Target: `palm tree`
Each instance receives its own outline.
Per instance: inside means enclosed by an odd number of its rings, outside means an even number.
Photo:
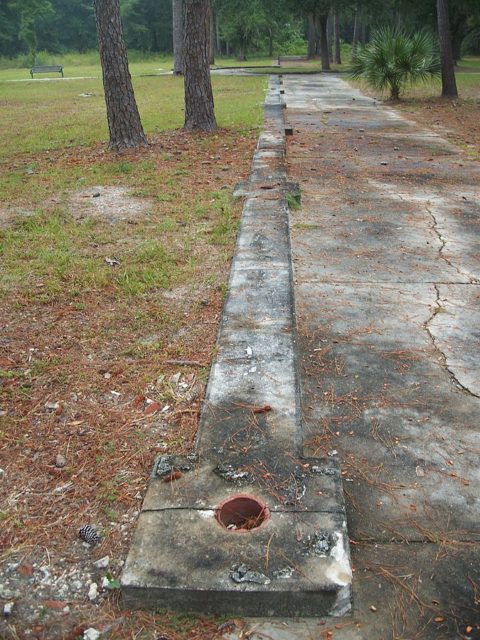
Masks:
[[[376,89],[382,90],[389,89],[391,100],[399,100],[401,92],[407,83],[413,84],[420,81],[425,81],[440,74],[440,63],[435,41],[431,34],[422,30],[410,36],[398,28],[385,27],[374,33],[370,42],[356,51],[352,60],[351,77],[365,79],[369,85]]]

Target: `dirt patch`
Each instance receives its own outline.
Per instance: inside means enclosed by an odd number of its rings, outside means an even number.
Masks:
[[[14,224],[16,220],[21,219],[25,219],[32,215],[33,215],[34,211],[29,211],[23,210],[17,207],[8,208],[0,207],[0,228],[8,228]]]
[[[480,125],[478,116],[479,110],[479,101],[455,101],[443,99],[421,100],[412,101],[408,100],[395,104],[395,108],[412,120],[435,131],[463,149],[478,159],[480,152]]]
[[[427,88],[415,87],[409,89],[409,93],[400,101],[391,102],[384,96],[384,105],[402,113],[410,120],[436,132],[469,153],[477,160],[480,153],[480,125],[478,116],[480,101],[480,92],[478,87],[471,87],[464,90],[460,99],[443,98],[426,94]],[[377,92],[368,87],[365,83],[350,80],[346,76],[345,80],[351,85],[360,89],[364,94],[377,99],[383,99]]]
[[[151,206],[151,199],[143,197],[133,196],[128,188],[117,186],[93,186],[74,193],[67,200],[68,211],[74,219],[79,220],[94,218],[113,224],[121,222],[132,222],[145,215]],[[16,206],[0,208],[0,228],[6,228],[12,226],[16,221],[25,219],[35,214],[34,210],[27,210]],[[49,199],[44,202],[45,207],[53,207],[58,204],[58,200]]]
[[[131,221],[146,213],[151,203],[148,198],[141,198],[132,196],[129,190],[123,187],[115,186],[95,186],[80,191],[72,195],[69,201],[69,210],[74,219],[99,218],[112,224],[122,221]]]

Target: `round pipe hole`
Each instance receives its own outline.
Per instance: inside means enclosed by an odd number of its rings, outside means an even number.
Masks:
[[[245,495],[237,495],[222,502],[216,509],[216,519],[223,527],[230,531],[242,533],[251,531],[260,527],[270,518],[270,511],[266,505],[256,498]]]

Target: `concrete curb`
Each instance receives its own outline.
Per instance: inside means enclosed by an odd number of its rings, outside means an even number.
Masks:
[[[299,387],[296,367],[294,310],[287,199],[288,185],[285,163],[285,127],[280,78],[271,78],[265,104],[265,124],[254,155],[250,180],[244,191],[246,198],[218,341],[218,355],[212,367],[197,440],[197,455],[187,460],[164,455],[157,461],[121,581],[125,605],[131,608],[164,607],[193,612],[253,616],[298,616],[345,615],[351,608],[351,574],[341,477],[335,461],[303,459]],[[224,505],[232,505],[230,514],[224,518]],[[256,518],[252,526],[244,524],[252,515]]]

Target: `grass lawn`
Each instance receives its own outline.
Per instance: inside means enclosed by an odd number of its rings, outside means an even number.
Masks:
[[[0,620],[0,638],[49,638],[81,638],[85,628],[107,629],[109,639],[150,638],[161,632],[170,638],[213,637],[221,621],[173,614],[122,612],[115,585],[127,550],[155,455],[191,451],[220,318],[241,207],[231,199],[234,185],[248,176],[262,111],[266,80],[261,77],[213,77],[219,131],[210,135],[192,135],[177,129],[183,123],[182,80],[168,76],[148,76],[146,70],[160,68],[159,60],[132,64],[137,101],[150,143],[148,149],[117,154],[106,151],[107,131],[101,81],[95,65],[66,69],[69,75],[93,76],[89,79],[12,82],[26,70],[0,70],[0,172],[0,480],[3,488],[0,506],[0,597],[15,601],[13,616]],[[93,523],[103,535],[102,543],[90,550],[77,536],[80,526]],[[92,603],[87,596],[90,580],[99,584],[100,596]],[[94,568],[94,560],[109,555],[108,568]]]
[[[108,141],[108,136],[102,83],[100,77],[67,81],[55,79],[51,81],[2,82],[4,72],[0,72],[0,85],[2,92],[0,115],[2,138],[0,161],[16,156],[71,147],[89,146],[99,141]],[[178,128],[183,125],[183,79],[171,76],[143,77],[134,75],[134,86],[143,124],[147,134]],[[212,80],[213,84],[217,119],[220,127],[228,127],[250,129],[260,123],[264,80],[247,77],[241,78],[241,100],[238,77],[214,76]]]
[[[458,62],[458,70],[460,71],[463,69],[474,70],[480,72],[480,57],[467,56]]]
[[[101,78],[101,69],[99,57],[96,51],[84,54],[67,54],[58,56],[41,54],[40,59],[40,64],[58,64],[64,66],[64,76],[69,79],[86,77],[95,78]],[[164,74],[171,72],[173,68],[173,57],[166,55],[152,55],[146,57],[138,52],[129,52],[129,66],[132,77]],[[18,66],[22,63],[14,61],[10,63],[5,59],[0,59],[0,80],[23,81],[31,79],[30,72],[31,65]],[[276,57],[254,56],[243,62],[235,58],[223,57],[218,56],[212,68],[251,66],[261,66],[268,67],[276,62]],[[34,79],[61,78],[60,74],[53,73],[51,74],[35,74]]]

